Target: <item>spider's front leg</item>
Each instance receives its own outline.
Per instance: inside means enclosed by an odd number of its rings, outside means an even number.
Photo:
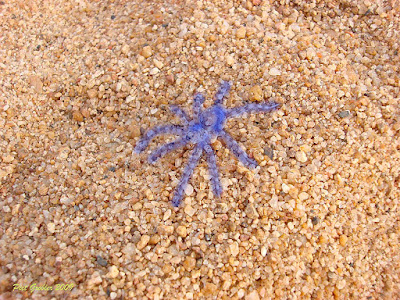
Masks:
[[[170,134],[182,136],[184,132],[184,128],[183,126],[175,125],[161,125],[147,131],[145,135],[139,140],[134,149],[135,153],[139,153],[143,152],[153,138],[159,135],[166,134]]]
[[[270,102],[268,103],[249,103],[245,105],[238,107],[227,109],[226,110],[226,116],[227,118],[238,117],[246,114],[259,113],[263,113],[270,112],[278,108],[279,108],[280,104],[276,102]]]
[[[172,142],[166,144],[160,147],[154,151],[149,155],[148,160],[151,163],[155,163],[158,159],[162,157],[168,153],[176,149],[180,148],[184,146],[189,142],[187,138],[185,136],[184,138],[180,138]]]

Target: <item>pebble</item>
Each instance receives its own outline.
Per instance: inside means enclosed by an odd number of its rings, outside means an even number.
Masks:
[[[142,250],[145,246],[146,247],[150,240],[150,236],[146,235],[142,235],[139,242],[138,242],[136,246],[138,250]]]
[[[148,58],[153,55],[152,48],[149,46],[145,46],[144,48],[143,46],[142,53],[143,57]]]
[[[257,290],[253,290],[252,292],[245,296],[245,300],[259,300],[260,298],[259,294],[258,294]]]
[[[281,71],[276,68],[271,68],[269,71],[269,75],[274,76],[276,76],[281,75]]]
[[[239,246],[237,242],[233,242],[229,247],[231,255],[234,257],[236,257],[239,253]]]
[[[348,110],[344,110],[346,111],[342,111],[337,115],[341,118],[345,118],[349,116],[350,115],[350,111]]]
[[[114,278],[118,277],[119,273],[118,267],[114,265],[109,268],[109,271],[106,276],[109,278],[115,279]]]
[[[182,226],[178,226],[176,230],[176,231],[180,237],[181,237],[185,238],[187,235],[187,229],[186,227],[181,225]]]
[[[258,85],[254,85],[250,90],[250,100],[253,101],[261,101],[263,98],[263,93],[262,88]]]
[[[54,233],[55,231],[55,224],[51,222],[47,224],[47,228],[50,233]]]
[[[191,184],[187,184],[186,189],[185,187],[185,192],[186,196],[190,196],[193,195],[194,191],[194,189],[192,185]]]
[[[239,28],[238,28],[236,32],[236,36],[238,39],[242,39],[246,37],[246,29],[245,27],[241,27]]]
[[[300,151],[296,152],[295,156],[296,160],[302,163],[306,162],[307,161],[307,157],[305,152],[303,151]]]

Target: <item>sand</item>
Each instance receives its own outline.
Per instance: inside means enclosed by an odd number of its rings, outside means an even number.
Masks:
[[[0,299],[400,299],[400,293],[400,150],[400,61],[399,57],[400,13],[398,1],[168,1],[2,1],[0,8]],[[151,127],[162,124],[179,124],[179,119],[168,110],[168,105],[175,104],[190,112],[194,93],[202,92],[206,97],[205,107],[212,105],[212,98],[222,79],[234,83],[225,105],[233,108],[248,102],[278,101],[283,105],[277,111],[234,119],[226,123],[226,129],[260,165],[254,170],[246,169],[219,140],[213,142],[224,190],[222,198],[215,198],[210,187],[207,165],[204,156],[195,170],[180,208],[173,208],[171,199],[193,146],[169,153],[153,166],[146,161],[150,151],[174,138],[170,136],[157,137],[142,155],[133,155],[132,151],[140,137]]]

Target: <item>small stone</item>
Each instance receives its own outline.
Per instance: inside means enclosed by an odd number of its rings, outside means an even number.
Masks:
[[[145,246],[146,247],[150,240],[150,236],[146,235],[142,235],[140,240],[137,244],[136,246],[138,250],[142,250]]]
[[[158,69],[162,69],[164,65],[162,62],[156,59],[154,59],[154,64]]]
[[[253,290],[251,293],[245,296],[245,300],[259,300],[260,298],[258,293],[257,290]]]
[[[187,231],[186,227],[181,225],[182,226],[178,226],[176,230],[176,231],[178,234],[180,236],[184,238],[187,236]]]
[[[47,194],[48,190],[48,186],[44,184],[40,186],[38,192],[39,190],[39,194],[42,196],[45,196]]]
[[[239,39],[241,39],[245,38],[246,34],[246,28],[244,27],[239,27],[241,28],[237,29],[236,33],[236,37]]]
[[[336,285],[336,287],[340,290],[344,288],[346,284],[346,280],[344,279],[340,280]]]
[[[92,289],[97,285],[99,285],[102,281],[101,277],[99,273],[100,272],[95,271],[92,275],[90,279],[88,281],[87,286],[88,284],[88,289]]]
[[[100,256],[97,256],[96,259],[97,263],[102,266],[105,267],[106,267],[108,263],[107,260],[106,260]]]
[[[251,0],[252,4],[255,6],[257,6],[261,4],[262,0]]]
[[[229,247],[231,255],[235,257],[236,256],[239,254],[239,247],[238,242],[233,242]]]
[[[284,193],[288,193],[290,189],[290,188],[287,184],[283,183],[282,184],[282,190]]]
[[[154,75],[158,74],[160,70],[156,67],[154,69],[153,67],[150,71],[150,75]]]
[[[169,73],[166,77],[166,80],[168,84],[173,84],[175,81],[174,75],[170,74]]]
[[[316,216],[315,216],[311,218],[311,221],[313,225],[317,225],[319,222],[319,218]]]
[[[248,218],[249,217],[251,219],[256,219],[260,216],[259,215],[257,211],[253,205],[252,203],[251,203],[246,206],[245,212]]]
[[[273,149],[269,147],[265,147],[264,150],[264,155],[266,155],[272,160],[274,156],[274,154]]]
[[[261,254],[264,258],[265,257],[267,253],[267,249],[264,245],[261,249]]]
[[[210,296],[215,295],[215,294],[217,290],[217,286],[215,284],[208,282],[206,284],[205,282],[204,288],[202,290],[203,295],[207,297]]]
[[[254,85],[250,90],[250,100],[255,101],[261,101],[263,98],[263,92],[262,88],[258,85]]]
[[[307,157],[304,151],[300,151],[296,152],[295,156],[296,160],[303,163],[307,161]]]
[[[348,110],[344,110],[346,111],[342,111],[337,115],[341,118],[345,118],[349,116],[350,115],[350,111]]]
[[[228,55],[226,59],[226,63],[230,66],[231,66],[233,65],[235,61],[232,55]]]
[[[298,196],[299,200],[303,201],[309,198],[309,195],[305,192],[301,192]]]
[[[2,159],[4,163],[11,163],[14,159],[15,158],[11,155],[4,155],[6,156],[2,156]]]
[[[134,97],[130,95],[129,95],[125,98],[125,102],[128,103],[132,102],[134,99]]]
[[[281,71],[276,68],[271,68],[269,71],[269,75],[274,76],[276,76],[281,75]]]
[[[194,269],[196,263],[196,259],[190,256],[186,257],[186,258],[183,264],[183,265],[186,270],[190,272],[191,271]]]
[[[97,90],[95,89],[91,89],[87,90],[88,97],[91,99],[95,98],[97,95]]]
[[[229,28],[229,25],[227,21],[224,21],[221,26],[220,29],[220,31],[222,35],[226,34]]]
[[[185,189],[185,193],[187,196],[191,196],[193,194],[194,190],[192,185],[190,184],[188,184]]]
[[[51,222],[52,223],[48,223],[47,226],[47,228],[50,233],[54,233],[55,231],[55,224]]]
[[[39,93],[42,92],[43,88],[43,84],[41,80],[38,76],[34,75],[32,75],[28,77],[29,83],[33,88],[34,86],[35,92]]]
[[[110,267],[109,270],[109,271],[106,276],[109,278],[115,278],[119,275],[119,271],[117,267],[117,266],[114,265]]]
[[[150,246],[151,245],[155,245],[159,243],[161,239],[159,235],[157,234],[156,234],[152,236],[151,237],[149,241]]]
[[[128,54],[130,51],[130,47],[128,46],[130,45],[124,44],[121,49],[121,52],[124,54]]]
[[[339,241],[341,246],[345,246],[348,240],[348,237],[347,236],[343,234],[343,235],[340,236]]]
[[[150,46],[147,46],[143,47],[142,51],[142,55],[146,58],[150,57],[150,55],[151,57],[153,53],[152,52],[152,48]]]
[[[81,122],[82,122],[84,118],[83,119],[83,115],[79,112],[81,111],[75,110],[77,111],[74,111],[72,116],[74,121]]]
[[[191,206],[187,205],[189,206],[187,206],[184,208],[184,212],[189,216],[191,217],[195,214],[196,210],[197,209],[195,209]]]

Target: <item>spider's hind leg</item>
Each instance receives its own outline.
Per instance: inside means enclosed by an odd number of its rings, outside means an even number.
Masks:
[[[184,129],[182,126],[176,125],[163,125],[152,128],[146,132],[146,133],[137,143],[134,150],[137,153],[141,153],[148,145],[153,138],[159,135],[166,134],[182,135],[184,133]]]

